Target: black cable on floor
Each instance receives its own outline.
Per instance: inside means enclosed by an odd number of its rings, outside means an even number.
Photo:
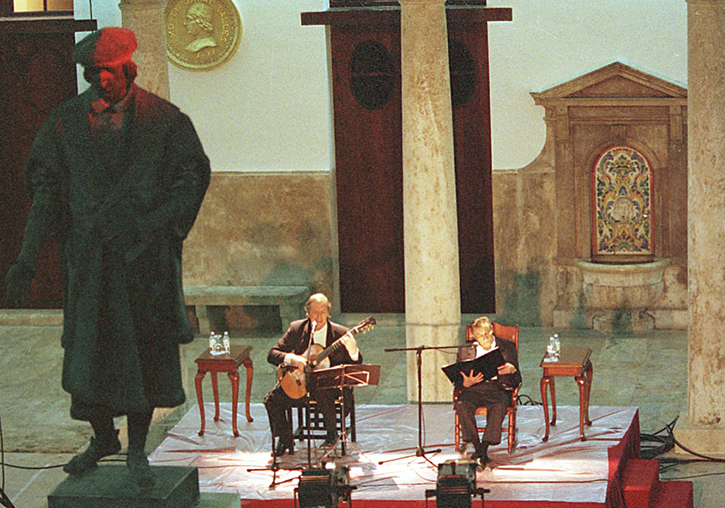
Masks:
[[[527,405],[542,406],[543,402],[535,400],[530,396],[526,394],[518,394],[517,398],[518,400],[518,405]]]
[[[673,449],[677,446],[686,452],[699,458],[697,459],[688,459],[673,457],[659,458],[660,469],[660,473],[665,472],[682,464],[687,464],[695,462],[706,462],[725,463],[725,459],[707,456],[694,451],[681,444],[674,436],[674,429],[678,418],[677,416],[674,420],[658,431],[653,434],[640,434],[640,446],[641,450],[640,457],[644,459],[653,459]],[[653,445],[644,445],[645,442],[658,443]]]
[[[658,431],[653,434],[644,433],[640,435],[640,447],[641,449],[640,458],[645,459],[652,459],[673,449],[675,445],[673,430],[677,420],[677,416],[674,420]],[[655,444],[644,444],[646,443],[657,443]]]
[[[5,461],[4,438],[2,428],[2,419],[0,414],[0,460],[2,472],[2,477],[0,487],[0,504],[7,508],[15,508],[12,502],[5,492]]]

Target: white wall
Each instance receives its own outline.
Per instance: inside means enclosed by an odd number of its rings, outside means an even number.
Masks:
[[[513,7],[513,22],[489,24],[492,112],[493,169],[515,169],[525,166],[537,156],[543,147],[545,135],[543,108],[535,106],[529,92],[551,87],[603,66],[615,60],[621,60],[630,65],[667,79],[687,83],[687,0],[488,0],[488,7]]]
[[[329,85],[325,31],[324,27],[303,27],[300,23],[300,12],[325,10],[327,3],[323,0],[234,0],[242,17],[243,37],[236,55],[221,67],[208,72],[192,72],[170,66],[171,100],[192,117],[215,171],[296,170],[323,170],[332,167]],[[687,76],[687,0],[488,0],[489,7],[513,7],[513,22],[490,23],[490,56],[494,169],[513,169],[525,166],[539,154],[544,142],[543,109],[534,105],[529,92],[547,88],[617,60],[668,79],[685,83]],[[95,1],[94,13],[100,27],[120,24],[120,15],[115,3]]]
[[[192,117],[215,170],[306,170],[327,169],[331,168],[330,110],[325,29],[321,27],[302,27],[300,19],[301,12],[325,10],[323,0],[235,0],[242,19],[243,33],[237,53],[224,65],[208,72],[192,72],[170,66],[171,100]]]

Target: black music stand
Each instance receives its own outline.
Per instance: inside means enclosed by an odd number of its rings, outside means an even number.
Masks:
[[[426,451],[422,442],[422,422],[423,418],[422,401],[422,350],[429,350],[459,349],[462,346],[419,346],[414,348],[395,348],[385,349],[384,352],[412,351],[416,352],[417,381],[418,387],[418,398],[417,402],[418,410],[418,446],[414,454],[378,462],[381,464],[415,456],[416,457],[421,457],[434,466],[439,467],[426,457],[426,454],[437,453],[441,451],[441,449],[430,450]]]
[[[356,448],[348,438],[346,421],[344,388],[349,387],[349,388],[373,385],[377,385],[379,381],[380,369],[380,365],[348,364],[344,364],[326,369],[321,369],[314,371],[314,381],[316,390],[329,389],[337,389],[340,391],[342,416],[341,432],[333,446],[320,459],[321,464],[335,449],[339,441],[341,445],[342,456],[346,453],[345,447],[346,443],[360,454],[363,454],[360,450]],[[306,417],[309,418],[309,411]]]

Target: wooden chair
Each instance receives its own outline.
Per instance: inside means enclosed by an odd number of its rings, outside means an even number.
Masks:
[[[519,387],[511,390],[511,401],[507,411],[508,423],[501,430],[508,433],[508,452],[512,453],[516,445],[516,419],[517,399]],[[517,353],[518,353],[518,325],[514,326],[506,326],[493,322],[493,333],[497,340],[500,339],[511,341],[515,344]],[[455,447],[456,451],[460,451],[461,429],[459,419],[456,412],[455,419]],[[473,340],[471,333],[470,325],[466,325],[466,341]],[[454,388],[453,398],[454,406],[457,401],[460,392],[460,388]],[[482,406],[476,409],[475,415],[486,415],[486,408]],[[484,431],[485,427],[476,426],[479,433]]]
[[[307,420],[306,405],[301,405],[297,407],[297,426],[293,432],[293,438],[302,441],[307,439],[307,430],[309,429],[311,439],[325,439],[327,435],[323,420],[322,415],[318,410],[316,401],[312,398],[309,403],[310,410],[309,415],[309,420]],[[341,433],[343,422],[346,424],[346,432],[352,442],[356,442],[356,426],[355,409],[354,388],[344,388],[350,391],[350,396],[348,407],[346,407],[347,417],[342,417],[342,402],[340,396],[335,400],[336,418],[336,428],[338,433]]]

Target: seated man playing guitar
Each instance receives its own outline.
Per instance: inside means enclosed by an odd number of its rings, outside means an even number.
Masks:
[[[275,456],[281,456],[286,451],[293,452],[293,441],[291,425],[287,418],[287,409],[304,403],[307,392],[305,384],[305,371],[309,359],[311,368],[318,367],[325,368],[329,359],[329,366],[344,364],[362,364],[362,357],[352,331],[345,327],[328,320],[332,303],[322,292],[309,297],[305,305],[306,319],[293,321],[284,335],[268,352],[268,362],[279,367],[277,373],[279,382],[266,396],[264,400],[273,436],[278,438],[277,446],[274,452]],[[323,424],[328,434],[324,445],[333,445],[337,440],[334,400],[340,395],[335,389],[310,391],[310,395],[317,403],[317,407],[323,418]]]

